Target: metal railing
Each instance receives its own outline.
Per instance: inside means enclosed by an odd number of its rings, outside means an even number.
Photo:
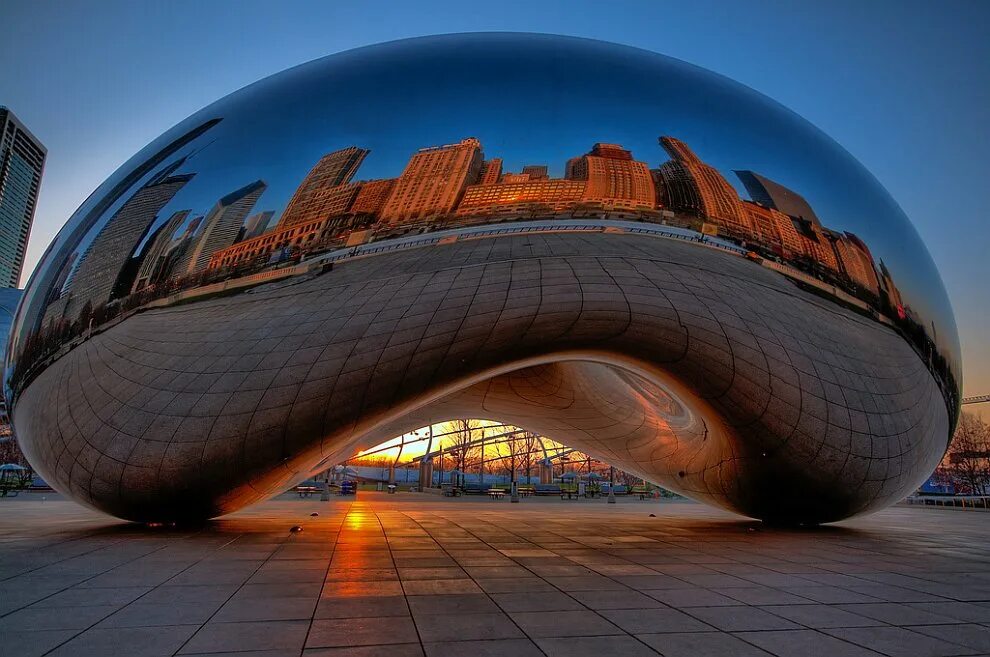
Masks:
[[[957,496],[947,495],[943,496],[937,495],[911,495],[903,501],[909,505],[930,507],[947,508],[976,511],[986,511],[990,510],[990,496],[967,496],[961,495]]]

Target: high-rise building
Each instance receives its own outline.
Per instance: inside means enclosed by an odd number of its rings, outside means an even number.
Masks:
[[[4,362],[7,343],[15,312],[23,294],[23,290],[15,288],[6,288],[0,287],[0,363]],[[0,440],[7,438],[11,435],[11,430],[4,396],[0,394]]]
[[[212,254],[230,246],[235,242],[245,218],[267,187],[265,181],[257,180],[221,198],[204,218],[202,232],[194,241],[189,249],[176,266],[173,274],[179,277],[195,274],[205,270],[209,264]]]
[[[658,140],[671,159],[660,166],[660,177],[665,188],[667,201],[672,209],[693,214],[715,224],[725,232],[733,236],[747,238],[752,237],[752,224],[735,189],[715,168],[703,162],[684,142],[669,136],[663,136]]]
[[[522,168],[522,174],[528,174],[531,180],[541,180],[549,178],[548,167],[547,165],[527,165]]]
[[[480,142],[474,138],[467,138],[456,144],[422,149],[413,155],[399,178],[391,195],[382,210],[381,217],[385,222],[396,223],[428,219],[449,214],[454,211],[460,201],[466,186],[476,183],[480,174],[483,158]]]
[[[743,206],[750,219],[755,239],[771,251],[786,259],[804,254],[802,239],[794,225],[792,218],[777,210],[763,206],[753,201],[744,201]]]
[[[285,209],[278,224],[278,228],[283,228],[299,223],[307,223],[325,218],[335,209],[340,197],[335,192],[336,188],[349,183],[370,151],[353,146],[346,148],[324,155],[310,171],[297,188]]]
[[[196,174],[173,175],[181,160],[157,174],[134,193],[106,223],[78,258],[76,269],[68,276],[63,293],[68,296],[64,313],[65,318],[73,322],[85,306],[96,307],[130,293],[140,263],[129,263],[137,247],[148,233],[160,211]]]
[[[254,214],[249,217],[245,224],[245,229],[243,239],[250,239],[262,234],[268,230],[271,221],[274,215],[274,210],[266,210]]]
[[[175,155],[204,135],[221,122],[223,118],[214,118],[203,122],[167,144],[117,181],[105,195],[94,197],[92,203],[84,203],[85,210],[79,216],[75,215],[66,227],[72,229],[58,243],[62,244],[47,255],[51,262],[62,264],[38,270],[35,287],[45,293],[29,295],[25,300],[26,310],[22,317],[29,318],[33,324],[22,326],[20,331],[15,334],[15,339],[32,334],[48,321],[63,316],[58,309],[50,311],[44,307],[50,303],[66,304],[67,298],[60,296],[74,268],[74,253],[65,251],[75,248],[112,207],[171,156]]]
[[[145,246],[144,252],[141,257],[141,264],[132,289],[133,293],[155,283],[159,282],[169,247],[174,244],[173,237],[190,213],[189,209],[174,212],[171,217],[150,236]]]
[[[360,189],[348,212],[354,215],[362,215],[379,216],[394,188],[397,179],[391,178],[361,182]]]
[[[848,232],[841,234],[831,231],[827,231],[836,254],[840,269],[854,284],[875,296],[879,295],[879,281],[876,273],[874,260],[870,251],[863,241],[857,236]]]
[[[820,228],[822,224],[808,202],[798,193],[778,183],[752,171],[746,170],[734,171],[753,200],[767,207],[775,209],[788,215],[814,224]]]
[[[630,151],[614,144],[596,143],[588,154],[568,160],[566,167],[566,179],[586,181],[583,202],[599,204],[606,208],[629,209],[654,209],[656,205],[656,192],[652,176],[646,163],[634,160]]]
[[[495,184],[499,182],[502,172],[502,166],[503,162],[501,158],[493,158],[483,162],[479,184],[486,185]]]
[[[37,202],[46,156],[46,149],[6,107],[0,105],[0,287],[18,287]]]

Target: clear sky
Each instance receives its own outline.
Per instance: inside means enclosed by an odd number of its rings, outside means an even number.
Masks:
[[[828,3],[629,0],[578,0],[470,3],[445,0],[296,2],[171,0],[163,3],[105,0],[99,2],[0,0],[0,104],[7,104],[50,149],[23,281],[62,223],[96,186],[147,142],[204,105],[255,80],[294,65],[348,48],[405,37],[463,31],[536,31],[604,39],[657,51],[710,69],[748,85],[795,110],[837,140],[879,178],[913,220],[940,269],[957,315],[964,356],[964,394],[990,394],[990,197],[986,156],[990,147],[990,2],[979,0],[938,3],[916,0],[873,2],[837,0]]]

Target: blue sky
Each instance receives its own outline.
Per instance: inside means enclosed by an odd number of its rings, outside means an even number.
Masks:
[[[142,146],[202,106],[255,80],[294,65],[349,48],[403,37],[462,31],[536,31],[598,38],[653,50],[708,68],[752,87],[796,111],[837,140],[879,178],[913,220],[940,269],[956,313],[963,345],[965,394],[990,393],[990,258],[990,199],[985,156],[990,146],[990,2],[933,3],[920,1],[799,3],[787,2],[664,2],[656,0],[472,3],[422,0],[418,2],[198,2],[174,0],[167,3],[4,0],[0,5],[4,36],[0,45],[0,103],[9,105],[49,148],[49,159],[28,256],[28,272],[63,222],[96,186]]]

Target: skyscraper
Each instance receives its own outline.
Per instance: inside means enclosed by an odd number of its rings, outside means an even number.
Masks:
[[[566,178],[573,180],[586,180],[583,201],[611,208],[632,209],[654,209],[656,205],[656,192],[652,176],[646,163],[633,160],[631,152],[616,144],[596,143],[588,154],[568,160],[566,167]]]
[[[660,166],[660,176],[667,193],[666,197],[672,209],[694,214],[717,225],[728,234],[745,238],[752,236],[752,224],[735,189],[715,168],[703,162],[686,143],[669,136],[661,136],[659,142],[671,159]]]
[[[35,212],[46,156],[46,149],[6,107],[0,105],[0,287],[18,287],[26,249]]]
[[[157,282],[168,250],[173,243],[173,236],[191,212],[187,209],[175,212],[166,222],[150,236],[141,258],[141,265],[138,271],[132,290],[135,292]]]
[[[348,184],[370,151],[353,146],[324,155],[310,171],[295,191],[279,221],[278,228],[284,228],[300,223],[306,223],[327,217],[334,209],[335,188]]]
[[[529,175],[530,180],[541,180],[549,178],[548,169],[548,165],[527,165],[523,167],[521,173]]]
[[[269,228],[269,224],[274,214],[274,210],[266,210],[254,214],[249,217],[245,224],[244,240],[250,239],[262,234]]]
[[[822,224],[804,197],[792,190],[776,182],[749,170],[741,170],[734,172],[742,182],[750,196],[753,200],[767,207],[778,210],[788,215],[814,224],[820,228]]]
[[[181,160],[156,175],[147,183],[136,191],[107,222],[78,258],[78,266],[68,277],[63,295],[68,295],[64,317],[73,322],[87,303],[92,307],[108,303],[111,299],[129,294],[137,269],[126,266],[162,208],[193,178],[195,174],[172,175]]]
[[[482,169],[480,176],[479,184],[486,185],[495,184],[499,182],[502,172],[502,166],[503,162],[501,158],[493,158],[483,162]]]
[[[360,189],[349,210],[351,214],[378,216],[391,194],[396,182],[394,178],[367,181],[360,184]]]
[[[232,245],[235,241],[246,217],[258,199],[267,188],[265,181],[257,180],[221,198],[205,217],[202,232],[194,241],[190,249],[177,264],[173,274],[179,277],[198,273],[206,269],[213,253]]]
[[[480,142],[474,138],[467,138],[456,144],[421,149],[413,155],[396,183],[393,191],[381,212],[382,220],[394,223],[424,219],[449,214],[455,209],[461,198],[467,185],[473,184],[479,179],[483,158]]]

